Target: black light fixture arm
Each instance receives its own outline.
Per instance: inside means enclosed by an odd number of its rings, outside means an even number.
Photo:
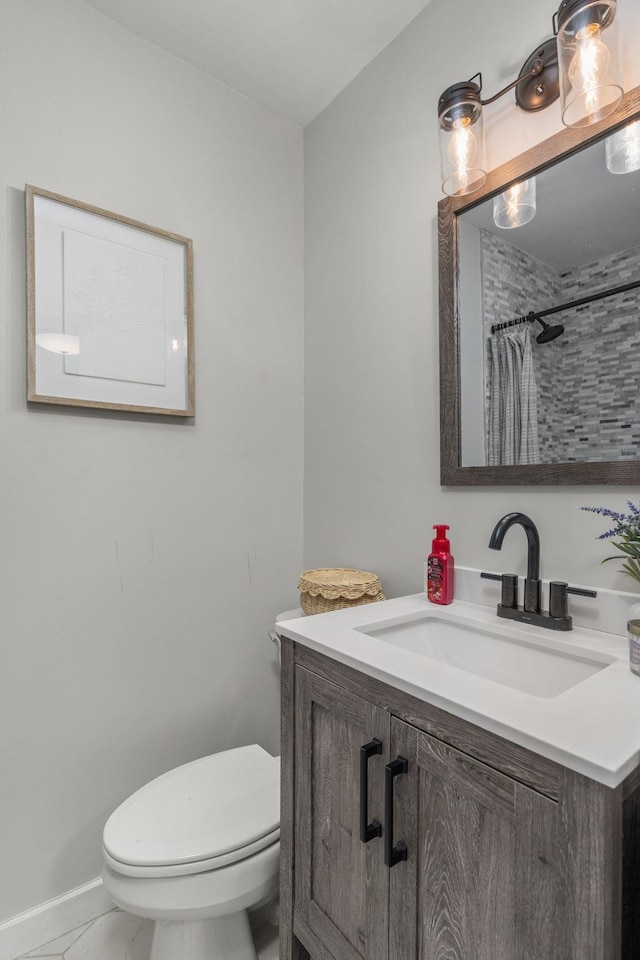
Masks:
[[[484,144],[483,107],[493,103],[510,91],[514,91],[517,107],[526,112],[536,112],[545,109],[561,97],[561,121],[568,127],[584,126],[597,122],[614,111],[623,96],[619,29],[611,29],[615,19],[618,0],[562,0],[552,22],[554,35],[540,44],[524,63],[517,78],[490,98],[481,99],[482,77],[479,73],[472,80],[448,86],[438,99],[438,116],[441,157],[441,180],[443,192],[450,196],[461,197],[479,190],[485,182],[487,175]],[[594,75],[596,57],[599,77]],[[475,134],[469,129],[476,123]],[[581,49],[575,52],[576,41]],[[596,51],[594,38],[598,35]]]
[[[489,98],[480,100],[483,106],[489,105],[493,103],[520,84],[532,78],[540,76],[547,67],[557,64],[558,61],[557,52],[543,59],[536,58],[528,71],[520,75],[512,82],[506,86],[493,96]],[[482,76],[479,72],[477,75],[480,79],[480,89],[482,89]]]

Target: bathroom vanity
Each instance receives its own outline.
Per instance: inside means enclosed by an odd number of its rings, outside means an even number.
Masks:
[[[640,954],[640,682],[629,672],[625,638],[580,626],[562,639],[532,628],[496,623],[495,608],[457,600],[447,608],[436,608],[420,595],[282,623],[281,960],[309,957],[324,960],[636,960]]]

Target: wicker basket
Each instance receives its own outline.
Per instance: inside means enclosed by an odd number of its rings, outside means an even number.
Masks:
[[[306,614],[316,614],[385,600],[379,579],[375,574],[361,570],[346,568],[321,568],[303,572],[298,583],[301,607]]]

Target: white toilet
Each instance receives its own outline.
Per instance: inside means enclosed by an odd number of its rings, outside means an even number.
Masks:
[[[277,896],[279,863],[279,761],[256,744],[208,756],[171,770],[141,788],[117,808],[107,822],[103,833],[104,885],[115,904],[133,914],[155,920],[150,960],[257,960],[247,912],[269,903]]]

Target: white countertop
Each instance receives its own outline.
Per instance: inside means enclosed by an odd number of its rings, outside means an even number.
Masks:
[[[640,762],[640,678],[629,671],[627,635],[607,633],[574,623],[574,630],[560,633],[497,618],[495,606],[456,598],[449,606],[431,604],[423,593],[362,606],[280,622],[277,631],[298,643],[397,688],[606,785],[615,788]],[[534,696],[357,631],[397,617],[414,616],[424,612],[456,620],[471,617],[481,627],[515,629],[547,647],[588,650],[612,660],[609,665],[554,697]],[[622,612],[635,596],[607,591],[611,603]],[[607,606],[606,596],[585,603]],[[469,582],[475,584],[478,571],[467,571]],[[625,630],[627,621],[623,618],[619,630]]]

